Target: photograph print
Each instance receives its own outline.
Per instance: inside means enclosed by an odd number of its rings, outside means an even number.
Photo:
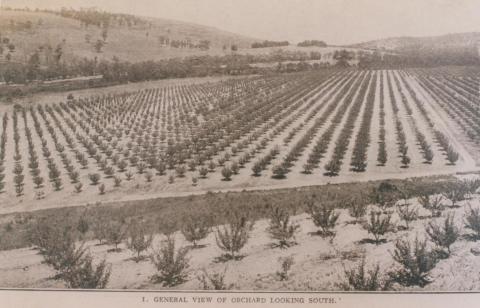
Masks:
[[[250,292],[480,292],[480,0],[423,0],[419,1],[367,0],[137,0],[0,0],[0,289],[75,289]]]

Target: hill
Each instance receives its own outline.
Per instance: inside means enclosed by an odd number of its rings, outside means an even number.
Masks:
[[[413,50],[431,50],[454,49],[463,49],[475,47],[480,43],[480,32],[472,32],[470,33],[465,33],[449,34],[440,36],[420,37],[399,37],[376,40],[352,45],[348,46],[350,47],[368,49],[375,49],[392,51],[401,53],[402,52],[407,52]]]
[[[6,57],[9,50],[8,45],[13,43],[14,49],[11,53],[11,61],[25,62],[34,51],[41,51],[41,56],[45,58],[54,56],[56,50],[60,47],[64,59],[86,58],[111,59],[115,56],[122,60],[134,62],[197,55],[221,55],[229,53],[232,45],[242,48],[247,48],[258,40],[231,33],[210,27],[170,20],[99,12],[82,13],[66,11],[59,12],[47,11],[33,11],[0,9],[0,33],[3,39],[7,37],[9,44],[4,44],[2,55],[0,59]],[[86,17],[98,17],[98,21],[87,22]]]

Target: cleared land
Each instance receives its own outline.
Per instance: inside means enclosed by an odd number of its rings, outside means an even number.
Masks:
[[[0,198],[2,213],[34,210],[99,201],[103,202],[204,193],[210,191],[281,188],[335,183],[456,173],[477,170],[479,131],[478,97],[475,93],[479,80],[472,69],[400,70],[357,71],[333,69],[310,73],[235,78],[221,81],[196,79],[150,88],[118,93],[123,87],[96,96],[79,96],[64,102],[48,103],[48,97],[2,108],[1,146],[3,186]]]

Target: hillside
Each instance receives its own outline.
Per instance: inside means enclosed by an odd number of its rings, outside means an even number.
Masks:
[[[453,49],[465,49],[477,46],[480,44],[480,32],[473,32],[471,33],[467,33],[449,34],[440,36],[422,37],[399,37],[376,40],[352,45],[348,47],[371,49],[383,49],[398,52],[404,52],[414,50],[430,50]]]
[[[60,46],[63,54],[63,59],[71,59],[81,57],[104,59],[111,59],[115,56],[122,60],[126,60],[134,62],[146,60],[158,60],[173,57],[179,57],[195,55],[221,55],[230,52],[231,45],[236,45],[240,48],[247,48],[257,40],[209,27],[164,19],[141,17],[134,17],[135,21],[109,23],[107,28],[103,25],[86,25],[77,19],[64,17],[47,12],[23,11],[14,11],[2,9],[0,13],[0,32],[3,38],[8,38],[11,44],[15,45],[15,50],[11,53],[12,61],[24,62],[35,51],[41,50],[41,56],[46,58]],[[6,45],[0,59],[5,58],[8,50]],[[100,51],[95,46],[99,41],[103,42]],[[204,48],[205,41],[209,41],[209,49]],[[120,15],[114,15],[113,20],[118,21]]]

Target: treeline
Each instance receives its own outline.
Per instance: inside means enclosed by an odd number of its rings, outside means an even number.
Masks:
[[[138,17],[132,15],[126,14],[109,13],[104,11],[99,11],[93,8],[76,10],[71,8],[63,8],[59,11],[55,10],[39,9],[32,10],[28,8],[18,8],[2,7],[2,10],[9,11],[39,12],[48,13],[63,17],[65,18],[74,19],[80,22],[82,26],[86,27],[90,26],[103,27],[107,27],[111,25],[124,26],[130,27],[140,25],[144,26],[148,24],[146,21]]]
[[[35,52],[30,57],[28,63],[8,62],[3,63],[0,67],[0,80],[9,84],[25,84],[34,81],[44,81],[85,76],[103,75],[107,80],[124,81],[139,81],[157,79],[193,77],[200,77],[221,74],[234,74],[255,73],[257,69],[249,67],[249,64],[256,63],[317,60],[321,59],[321,54],[314,52],[285,51],[281,50],[265,55],[252,55],[230,54],[222,56],[195,56],[183,58],[176,58],[157,61],[147,61],[135,63],[126,62],[114,57],[111,61],[84,58],[65,61],[62,57],[62,50],[57,48],[53,51],[52,60],[44,65],[40,63],[39,53]]]
[[[276,47],[289,46],[289,42],[287,41],[270,41],[266,40],[262,42],[256,42],[251,45],[251,48],[259,48]]]
[[[326,47],[328,46],[324,41],[316,40],[306,40],[297,44],[298,47]]]
[[[371,69],[417,67],[431,67],[455,65],[461,66],[480,65],[480,58],[478,50],[475,46],[468,46],[470,47],[458,48],[448,47],[444,48],[428,49],[415,49],[403,50],[400,52],[395,54],[391,53],[382,53],[378,51],[375,51],[371,53],[360,53],[358,57],[359,62],[358,65],[360,68]]]

